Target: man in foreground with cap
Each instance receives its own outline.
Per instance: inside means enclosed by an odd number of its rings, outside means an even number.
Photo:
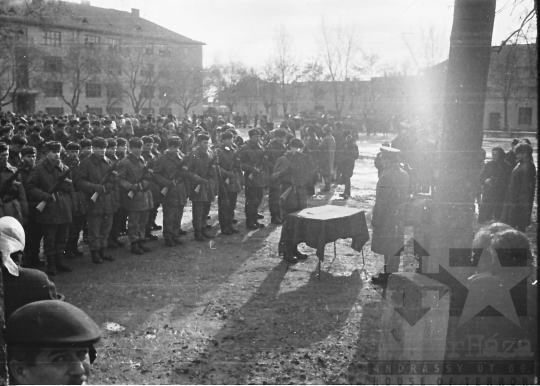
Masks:
[[[43,300],[28,304],[20,308],[11,315],[7,322],[6,333],[6,340],[8,347],[8,366],[11,378],[15,384],[47,384],[52,385],[85,384],[89,381],[91,364],[95,358],[95,351],[92,345],[98,342],[101,337],[101,331],[94,321],[84,312],[71,304],[55,300]]]
[[[42,226],[44,237],[44,250],[48,264],[48,274],[52,276],[57,275],[57,270],[69,272],[73,269],[63,262],[64,254],[69,233],[69,226],[72,221],[72,205],[71,196],[73,192],[73,187],[71,173],[69,169],[60,159],[61,144],[57,142],[49,142],[46,147],[47,151],[45,159],[34,168],[28,180],[28,195],[34,200],[43,203],[41,210],[37,212],[36,219]]]
[[[399,165],[399,150],[389,147],[381,147],[381,161],[385,170],[377,183],[375,204],[372,213],[372,225],[373,229],[371,250],[375,253],[384,254],[384,272],[372,278],[372,283],[385,285],[389,276],[393,273],[398,271],[400,260],[398,252],[402,247],[404,242],[404,235],[405,205],[407,200],[409,185],[409,176]]]

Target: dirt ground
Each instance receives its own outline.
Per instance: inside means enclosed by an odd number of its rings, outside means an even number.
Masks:
[[[59,290],[72,303],[86,311],[103,328],[103,338],[98,345],[98,358],[94,364],[91,382],[99,384],[336,384],[365,382],[368,362],[377,358],[380,331],[381,291],[368,280],[382,268],[382,257],[371,253],[369,241],[364,248],[365,266],[361,254],[349,248],[350,240],[338,240],[337,259],[332,263],[333,247],[328,243],[320,281],[317,277],[317,261],[314,248],[301,248],[310,258],[288,270],[277,255],[277,244],[281,227],[269,224],[269,215],[261,221],[269,225],[264,229],[248,233],[244,225],[244,200],[241,194],[236,212],[241,233],[234,236],[217,235],[213,242],[194,242],[192,231],[184,238],[185,246],[166,249],[162,238],[148,244],[155,252],[139,256],[130,255],[127,248],[114,251],[116,262],[92,265],[86,246],[84,257],[73,261],[74,272],[53,278]],[[357,161],[352,184],[352,196],[347,202],[339,198],[343,185],[333,188],[331,194],[318,196],[309,203],[314,206],[328,203],[358,208],[370,213],[373,206],[377,176],[373,161],[383,137],[361,137],[358,143],[361,155]],[[418,266],[408,247],[400,270],[412,271]],[[489,150],[496,142],[508,150],[510,141],[503,139],[486,139],[484,145]],[[187,205],[181,228],[191,230],[191,208]],[[217,203],[211,210],[213,231],[217,233]],[[536,224],[529,229],[536,255]],[[261,213],[268,213],[266,195]],[[406,240],[411,236],[408,228]]]

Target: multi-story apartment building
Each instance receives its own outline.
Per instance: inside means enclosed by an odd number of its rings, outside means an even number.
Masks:
[[[57,115],[64,113],[89,112],[100,114],[140,113],[145,114],[183,114],[199,105],[202,97],[202,43],[178,34],[140,17],[138,9],[127,12],[91,6],[88,1],[81,0],[81,4],[42,0],[15,0],[12,7],[0,14],[0,21],[11,36],[0,41],[10,47],[2,47],[9,54],[0,55],[0,100],[3,109],[23,113],[42,111]],[[34,12],[28,12],[28,5],[37,7]]]

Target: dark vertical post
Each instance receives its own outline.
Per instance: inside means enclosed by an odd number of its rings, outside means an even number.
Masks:
[[[436,189],[434,197],[434,224],[429,262],[426,273],[432,273],[437,280],[446,281],[439,274],[439,264],[443,267],[448,267],[449,259],[449,248],[471,248],[473,231],[475,188],[480,165],[478,157],[483,139],[483,125],[484,107],[491,51],[491,44],[495,14],[496,0],[455,0],[454,15],[444,95],[443,123],[438,146]]]

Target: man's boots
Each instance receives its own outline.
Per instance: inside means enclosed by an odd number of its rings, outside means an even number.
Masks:
[[[228,230],[229,228],[229,231],[233,234],[238,234],[241,232],[232,225],[229,225]]]
[[[139,247],[139,245],[137,241],[133,242],[131,242],[131,253],[134,254],[138,255],[142,255],[144,254],[143,250]]]
[[[115,259],[110,255],[106,253],[106,248],[103,247],[99,249],[99,256],[100,256],[102,260],[110,261],[114,261]]]
[[[153,251],[149,248],[145,246],[143,241],[139,240],[138,243],[139,248],[144,252],[146,253],[149,252]]]
[[[199,230],[195,230],[195,240],[198,241],[205,241],[205,237],[204,239],[202,232]]]
[[[98,251],[92,250],[91,251],[91,259],[94,264],[101,264],[103,262],[101,258],[98,253]]]
[[[63,262],[63,257],[60,255],[56,255],[55,258],[55,264],[58,271],[67,272],[71,272],[72,270],[72,268],[68,265]]]
[[[215,237],[211,234],[210,234],[207,228],[203,228],[202,231],[202,236],[205,238],[209,239],[213,239]]]
[[[54,257],[47,257],[47,275],[50,276],[57,276],[58,274],[58,272],[56,268],[55,259]]]

